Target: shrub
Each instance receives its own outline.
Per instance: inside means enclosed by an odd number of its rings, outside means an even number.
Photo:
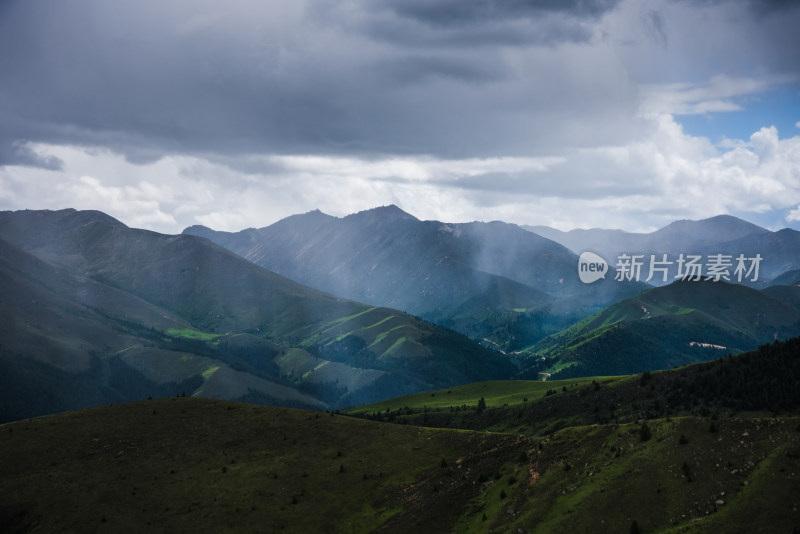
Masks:
[[[648,441],[652,436],[651,431],[648,426],[646,422],[645,421],[640,428],[639,432],[641,441]]]

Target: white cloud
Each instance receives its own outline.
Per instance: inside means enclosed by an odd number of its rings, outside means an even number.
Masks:
[[[634,231],[649,230],[679,218],[701,218],[729,212],[759,213],[800,206],[800,135],[781,140],[775,127],[764,128],[726,150],[712,145],[706,138],[689,136],[670,114],[648,116],[646,134],[640,141],[603,147],[567,150],[557,156],[533,158],[444,159],[429,157],[394,157],[366,159],[324,156],[251,156],[239,162],[244,170],[197,156],[173,155],[139,166],[108,150],[73,146],[35,145],[30,148],[43,156],[57,157],[65,163],[62,171],[17,167],[0,167],[0,208],[74,208],[102,210],[130,225],[173,234],[192,224],[202,224],[225,231],[267,225],[289,215],[316,209],[338,216],[394,202],[417,217],[451,222],[498,219],[523,224],[550,224],[564,229],[593,226],[616,227]],[[786,221],[798,221],[800,209],[794,208]]]
[[[162,189],[146,181],[139,182],[138,184],[119,187],[103,185],[99,179],[89,176],[82,176],[76,181],[57,186],[65,191],[63,196],[76,199],[78,203],[74,207],[99,209],[112,214],[117,214],[131,226],[153,228],[166,228],[176,226],[175,218],[161,210],[160,200],[169,194],[168,187]]]

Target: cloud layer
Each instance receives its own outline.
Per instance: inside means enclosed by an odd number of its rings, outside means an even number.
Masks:
[[[701,217],[722,213],[780,213],[788,225],[800,220],[800,131],[777,131],[768,124],[747,139],[729,139],[717,145],[681,130],[681,116],[747,112],[749,100],[780,86],[798,91],[799,7],[792,3],[759,1],[603,1],[379,0],[268,2],[152,1],[76,2],[10,0],[0,7],[0,209],[77,207],[104,209],[129,224],[171,232],[199,222],[222,229],[264,225],[289,214],[319,208],[338,215],[394,201],[419,217],[460,220],[500,218],[521,223],[647,229],[681,217]]]

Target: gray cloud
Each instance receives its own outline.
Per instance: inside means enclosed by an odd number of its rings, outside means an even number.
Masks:
[[[415,56],[410,55],[405,57],[382,61],[376,64],[375,68],[382,77],[404,85],[421,83],[434,78],[447,79],[474,84],[498,82],[508,78],[509,74],[507,66],[501,63],[479,63],[467,57],[457,57],[445,55],[437,55]]]
[[[129,198],[151,209],[153,220],[169,221],[165,214],[185,200],[175,192],[169,207],[140,183],[148,180],[161,186],[157,177],[130,175],[138,184],[112,180],[90,164],[85,171],[72,170],[57,150],[52,155],[36,147],[37,143],[105,148],[150,173],[165,155],[199,158],[214,169],[203,174],[209,196],[219,196],[231,179],[237,188],[281,189],[281,209],[293,202],[316,202],[336,194],[338,185],[317,196],[308,192],[325,169],[291,174],[274,156],[311,155],[371,162],[396,157],[466,160],[511,157],[568,157],[568,161],[543,173],[466,173],[461,180],[428,180],[429,190],[458,199],[459,192],[479,195],[494,191],[493,199],[540,193],[566,198],[599,199],[635,194],[659,167],[646,158],[659,158],[656,148],[621,167],[612,149],[658,140],[643,112],[654,95],[664,97],[655,111],[664,114],[684,112],[709,113],[745,106],[737,95],[755,96],[800,73],[796,52],[800,47],[800,9],[793,2],[733,0],[724,2],[655,0],[646,4],[627,0],[528,1],[380,0],[271,2],[191,0],[39,1],[0,0],[0,178],[14,165],[96,177],[97,182],[85,181],[69,191],[93,191],[94,198]],[[752,91],[720,92],[718,80],[764,82]],[[369,198],[383,203],[386,196],[402,194],[377,180]],[[608,149],[610,156],[597,159],[580,150]],[[343,211],[363,207],[354,192]],[[297,212],[319,207],[298,203]],[[698,96],[685,88],[708,89]],[[301,176],[303,191],[293,189]]]
[[[627,107],[624,83],[593,83],[581,64],[566,64],[556,56],[524,57],[530,41],[588,40],[587,27],[573,28],[563,22],[600,14],[593,2],[577,3],[571,11],[547,3],[531,6],[517,2],[484,23],[474,19],[471,33],[454,35],[436,30],[411,32],[404,42],[381,44],[369,30],[375,8],[370,3],[355,3],[355,10],[336,14],[323,24],[316,2],[300,3],[295,12],[279,12],[248,2],[233,2],[220,14],[215,3],[118,1],[112,5],[85,1],[29,3],[18,0],[4,3],[0,27],[0,64],[5,75],[0,85],[0,110],[5,118],[3,138],[112,146],[133,161],[152,161],[158,152],[219,153],[427,153],[443,155],[517,153],[568,141],[552,125],[544,126],[547,112],[560,110],[582,112],[586,83],[603,90],[604,108]],[[545,18],[540,27],[518,25],[515,37],[507,38],[498,22],[524,12]],[[436,51],[419,48],[426,39],[474,45],[463,50]],[[484,8],[477,4],[465,17],[476,17]],[[567,120],[588,121],[588,114]],[[386,5],[383,14],[398,6]]]
[[[384,0],[374,3],[373,9],[388,9],[401,16],[411,18],[432,26],[444,27],[483,24],[489,21],[502,21],[519,18],[532,18],[554,13],[562,14],[579,19],[597,18],[615,7],[619,0],[464,0]]]
[[[451,187],[471,191],[486,192],[501,191],[512,195],[517,194],[535,196],[556,197],[570,199],[587,199],[611,196],[630,196],[638,194],[648,194],[653,191],[652,184],[643,182],[635,184],[594,173],[588,181],[586,175],[571,173],[571,169],[557,169],[546,173],[504,173],[498,172],[462,177],[455,180],[435,180],[431,182],[443,187]]]
[[[26,140],[20,139],[3,141],[0,137],[0,166],[5,165],[30,166],[50,170],[61,170],[64,162],[55,156],[39,154],[32,150]]]
[[[388,11],[371,12],[360,29],[371,38],[378,42],[383,41],[411,48],[444,48],[475,49],[502,46],[551,46],[567,42],[582,43],[588,42],[592,37],[591,26],[584,20],[568,16],[555,12],[544,13],[536,17],[524,17],[508,18],[490,17],[454,24],[438,25],[414,18],[393,16]]]

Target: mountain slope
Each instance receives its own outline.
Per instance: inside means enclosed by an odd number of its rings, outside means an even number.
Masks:
[[[69,378],[59,373],[93,370],[103,375],[103,365],[122,365],[120,373],[141,373],[151,382],[191,383],[186,393],[322,408],[343,406],[368,399],[493,376],[506,376],[514,370],[512,365],[457,334],[394,310],[367,306],[307,288],[257,266],[204,239],[190,236],[169,236],[128,228],[102,213],[66,211],[0,213],[0,237],[10,242],[6,247],[17,252],[4,255],[5,269],[16,274],[3,279],[16,293],[9,292],[2,311],[13,319],[2,333],[3,361],[39,362],[58,375],[43,381],[43,386]],[[32,301],[56,314],[52,320],[38,321]],[[43,325],[64,324],[58,331]]]
[[[785,294],[793,288],[772,288],[768,293],[737,284],[687,281],[649,290],[633,298],[620,302],[541,341],[534,349],[537,355],[523,375],[528,378],[535,378],[544,372],[560,378],[580,376],[623,374],[668,368],[713,358],[722,353],[750,350],[763,343],[800,334],[800,311],[789,294],[784,298],[776,298],[776,294]]]
[[[525,231],[514,225],[499,222],[485,223],[447,224],[435,221],[420,221],[394,205],[353,214],[340,219],[316,211],[290,217],[265,228],[234,233],[218,232],[202,227],[187,228],[184,233],[206,237],[251,261],[301,283],[339,295],[378,305],[395,307],[455,329],[474,338],[486,337],[494,345],[510,350],[529,344],[556,328],[643,289],[631,290],[630,285],[601,282],[591,287],[583,286],[576,276],[577,257],[558,244]],[[572,305],[561,304],[556,312],[549,312],[557,299],[571,299]]]
[[[410,395],[348,410],[348,414],[375,420],[437,427],[514,433],[534,436],[549,434],[564,427],[628,423],[661,417],[707,417],[712,414],[721,419],[745,416],[749,414],[797,415],[800,410],[800,391],[794,386],[800,377],[800,336],[786,341],[766,344],[753,351],[669,370],[611,377],[590,377],[562,380],[534,381],[512,380],[474,383],[438,391]],[[478,408],[479,399],[484,399],[484,408]]]
[[[413,313],[422,314],[441,309],[447,310],[459,305],[491,284],[510,288],[509,293],[519,293],[534,304],[549,300],[548,296],[522,284],[492,276],[490,271],[473,266],[473,256],[482,257],[484,252],[473,250],[472,244],[453,236],[459,229],[441,223],[419,221],[393,205],[362,212],[339,219],[316,212],[289,217],[265,228],[240,232],[236,234],[217,232],[201,227],[187,228],[184,233],[205,236],[257,264],[313,287],[373,304],[397,307]]]

